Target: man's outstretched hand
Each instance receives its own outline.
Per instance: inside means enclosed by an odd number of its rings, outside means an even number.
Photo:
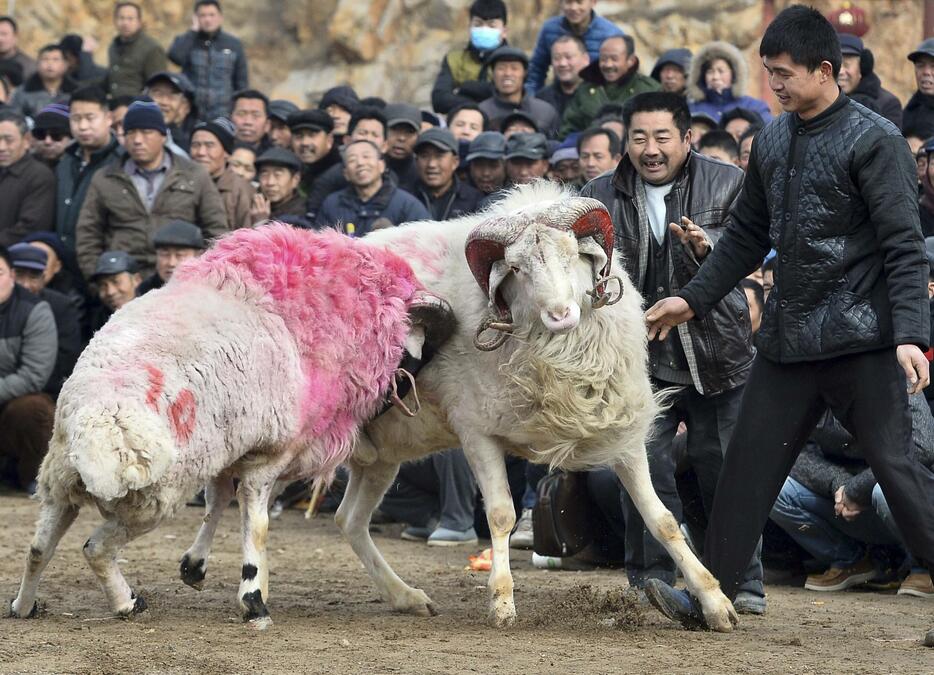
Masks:
[[[657,336],[659,340],[664,340],[672,328],[693,318],[695,314],[686,301],[679,297],[670,297],[659,301],[646,312],[645,318],[648,329],[648,340],[653,340]]]
[[[897,346],[896,354],[898,362],[903,369],[908,380],[908,390],[910,394],[915,394],[923,390],[930,382],[929,364],[920,348],[915,345],[907,344]]]

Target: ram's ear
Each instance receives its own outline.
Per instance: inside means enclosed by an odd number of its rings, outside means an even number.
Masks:
[[[594,279],[600,279],[608,263],[607,255],[603,247],[591,235],[578,240],[579,255],[589,258],[592,269]]]
[[[489,298],[491,306],[502,312],[508,312],[508,304],[500,290],[500,286],[512,273],[511,267],[505,260],[501,259],[492,263],[489,276]]]

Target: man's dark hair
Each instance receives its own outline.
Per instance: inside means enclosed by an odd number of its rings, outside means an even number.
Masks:
[[[235,140],[233,150],[244,149],[249,151],[253,153],[255,157],[259,157],[255,147],[251,144],[240,140]]]
[[[18,25],[14,18],[10,16],[6,15],[2,15],[0,18],[0,23],[8,23],[12,27],[14,34],[18,34]]]
[[[804,67],[811,72],[819,68],[820,64],[825,61],[831,64],[834,79],[838,76],[842,60],[840,44],[835,30],[829,21],[817,10],[803,5],[793,5],[780,12],[767,28],[760,44],[759,54],[763,57],[776,57],[783,53],[788,54],[793,63]]]
[[[258,90],[254,89],[246,89],[235,92],[231,98],[231,110],[235,107],[237,101],[241,99],[256,100],[262,100],[264,105],[264,112],[268,117],[269,107],[269,100],[267,96]]]
[[[385,109],[388,104],[383,98],[375,96],[369,96],[371,97],[366,97],[360,100],[359,105],[374,108],[381,110]]]
[[[38,52],[38,56],[40,57],[44,54],[56,51],[61,52],[63,59],[65,54],[64,50],[61,45],[57,43],[49,44],[42,47]]]
[[[143,12],[141,5],[135,2],[123,0],[115,4],[114,11],[114,17],[119,11],[119,10],[125,7],[131,7],[136,10],[139,18],[142,19]]]
[[[578,153],[580,153],[583,143],[592,138],[599,136],[605,136],[608,140],[609,148],[611,156],[615,156],[621,153],[622,145],[621,140],[613,130],[600,127],[593,127],[587,129],[580,133],[577,140],[577,146]]]
[[[469,9],[469,17],[476,17],[486,21],[500,19],[506,24],[508,15],[506,4],[501,0],[474,0]]]
[[[79,101],[86,102],[98,103],[103,110],[108,110],[108,103],[106,93],[99,85],[89,85],[77,89],[71,94],[70,101],[72,104]]]
[[[563,34],[556,39],[552,44],[552,48],[558,44],[566,42],[571,42],[577,45],[581,53],[587,53],[588,51],[585,42],[578,36],[571,34]]]
[[[376,150],[379,159],[383,159],[383,152],[375,143],[367,139],[360,139],[356,140],[352,140],[342,147],[340,152],[343,159],[350,147],[354,145],[363,143],[368,145]]]
[[[474,102],[464,102],[451,109],[446,116],[446,122],[448,127],[450,127],[452,122],[461,111],[468,110],[475,111],[481,114],[483,122],[482,130],[486,132],[489,128],[489,118],[487,114],[481,110],[478,104]]]
[[[631,128],[631,121],[634,114],[649,112],[668,112],[672,115],[674,123],[683,138],[691,127],[691,115],[686,99],[678,94],[669,92],[655,91],[638,94],[632,97],[625,103],[623,111],[623,122],[627,130]]]
[[[127,107],[136,100],[137,97],[130,95],[120,95],[122,96],[117,96],[109,100],[109,109],[113,111],[120,107],[126,106]]]
[[[754,137],[760,130],[761,132],[762,127],[757,125],[752,125],[746,129],[740,136],[738,143],[740,145],[746,140]]]
[[[216,7],[218,11],[222,13],[222,9],[219,0],[196,0],[194,7],[194,11],[197,12],[197,10],[203,6],[212,5]]]
[[[0,123],[7,122],[12,122],[20,131],[21,135],[25,135],[28,129],[25,117],[21,114],[10,108],[0,107]]]
[[[375,120],[379,122],[383,129],[384,139],[388,134],[387,119],[383,112],[378,108],[369,106],[358,106],[353,113],[348,124],[348,135],[352,134],[358,124],[362,120]]]
[[[702,153],[704,149],[713,148],[718,148],[723,150],[734,160],[738,158],[739,154],[739,146],[737,142],[729,132],[722,130],[711,130],[702,137],[698,143],[698,151]]]
[[[625,34],[627,35],[612,35],[604,39],[601,45],[609,40],[620,39],[625,43],[628,58],[635,55],[635,44],[634,39],[631,35]]]
[[[764,311],[765,301],[764,287],[758,282],[753,279],[745,278],[740,281],[740,286],[744,289],[752,290],[754,300],[761,314]]]

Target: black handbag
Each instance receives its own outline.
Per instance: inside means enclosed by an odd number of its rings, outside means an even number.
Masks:
[[[583,472],[552,472],[540,480],[537,491],[537,503],[533,510],[533,549],[536,554],[543,556],[565,557],[574,555],[582,550],[593,541],[590,507],[590,501],[587,486],[587,474]]]

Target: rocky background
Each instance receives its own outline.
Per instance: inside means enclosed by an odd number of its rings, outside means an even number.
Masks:
[[[468,0],[223,0],[225,27],[243,40],[250,59],[251,83],[276,98],[288,98],[301,105],[315,103],[323,91],[336,84],[349,83],[362,95],[377,95],[391,101],[404,99],[428,107],[432,83],[446,50],[466,43]],[[643,71],[647,73],[659,52],[674,46],[696,47],[715,38],[741,46],[750,61],[751,93],[773,102],[767,91],[763,95],[757,47],[763,28],[763,0],[601,0],[596,8],[635,37]],[[914,89],[913,69],[904,56],[922,40],[922,0],[857,0],[871,27],[864,40],[874,53],[882,84],[906,102]],[[112,0],[8,0],[20,25],[21,45],[29,53],[71,31],[95,38],[99,43],[95,53],[98,63],[106,64],[106,48],[112,38]],[[193,0],[139,0],[144,8],[144,20],[148,31],[168,47],[174,35],[190,27]],[[558,0],[508,0],[510,42],[531,52],[541,21],[557,12]],[[841,6],[844,0],[808,0],[825,13]],[[778,11],[792,0],[774,0]]]

